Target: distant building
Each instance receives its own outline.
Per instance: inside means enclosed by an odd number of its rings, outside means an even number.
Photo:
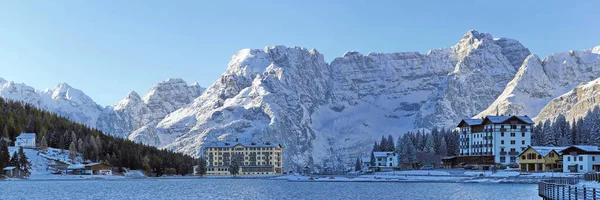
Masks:
[[[456,129],[459,133],[459,145],[460,149],[459,156],[478,156],[483,158],[475,159],[462,159],[465,160],[490,160],[485,157],[492,157],[495,163],[506,165],[517,165],[517,156],[531,144],[531,130],[534,123],[528,116],[488,116],[482,119],[463,119],[458,125]],[[479,166],[482,168],[490,167],[488,166]]]
[[[361,170],[366,170],[370,168],[371,166],[371,161],[370,157],[365,157],[360,159],[361,163],[360,162],[361,166]]]
[[[230,168],[234,162],[239,166],[239,170],[238,174],[242,175],[261,174],[282,174],[283,170],[282,153],[282,147],[280,144],[267,142],[263,143],[251,142],[218,142],[214,143],[208,144],[204,147],[204,156],[207,160],[207,175],[230,175]]]
[[[102,163],[92,163],[88,164],[74,164],[70,165],[66,168],[66,172],[67,174],[78,175],[112,175],[112,168],[113,167],[108,164]]]
[[[36,134],[34,133],[22,133],[16,138],[15,145],[17,147],[33,148],[36,147]]]
[[[373,152],[373,154],[375,158],[375,162],[373,167],[397,167],[398,165],[398,155],[394,152]]]
[[[558,169],[562,169],[563,163],[562,157],[560,152],[567,147],[557,147],[535,146],[528,147],[522,152],[518,156],[519,160],[518,160],[520,167],[520,171],[553,171]]]
[[[442,161],[442,156],[431,154],[432,153],[417,152],[416,155],[417,161],[419,166],[423,166],[430,165],[437,168],[440,167],[441,167]]]
[[[600,149],[596,146],[592,146],[574,145],[566,148],[560,152],[563,156],[563,172],[583,173],[590,172],[600,172]]]
[[[9,166],[4,168],[3,167],[3,172],[6,177],[20,177],[21,175],[21,170],[17,168],[14,166]]]

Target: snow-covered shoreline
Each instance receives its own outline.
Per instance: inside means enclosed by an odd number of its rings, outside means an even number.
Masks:
[[[280,180],[285,180],[293,182],[434,182],[457,183],[513,183],[534,184],[544,180],[555,178],[575,177],[579,174],[563,173],[522,173],[515,171],[501,171],[494,173],[487,171],[466,171],[463,173],[456,173],[452,174],[445,171],[437,170],[426,171],[418,170],[413,170],[411,171],[402,171],[378,173],[369,175],[349,176],[313,176],[291,175],[284,175],[275,179]]]

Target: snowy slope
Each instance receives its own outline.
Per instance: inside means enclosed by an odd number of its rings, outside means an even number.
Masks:
[[[43,91],[39,91],[27,85],[4,80],[0,78],[0,96],[7,99],[24,102],[45,110],[51,111],[75,121],[94,127],[96,124],[98,117],[102,114],[104,109],[93,101],[90,97],[86,95],[81,91],[72,87],[65,83],[61,83],[56,86],[55,89],[47,89]]]
[[[600,78],[580,85],[568,92],[552,100],[545,106],[534,120],[537,122],[543,122],[549,119],[553,122],[559,114],[564,114],[568,121],[573,121],[586,116],[587,112],[592,110],[596,106],[600,106]]]
[[[48,89],[41,91],[21,83],[16,83],[0,78],[0,97],[11,100],[24,102],[45,110],[56,113],[73,121],[82,123],[88,126],[97,128],[109,134],[121,137],[128,137],[137,130],[149,124],[153,127],[157,122],[163,118],[169,113],[190,103],[205,90],[196,83],[189,85],[181,79],[169,79],[158,84],[151,88],[143,99],[134,91],[130,92],[126,98],[113,107],[103,107],[94,102],[91,98],[81,91],[72,87],[65,83],[60,83],[53,89]],[[131,139],[138,141],[135,136]]]
[[[475,115],[490,105],[514,76],[529,51],[515,40],[494,38],[488,34],[469,30],[454,47],[432,50],[425,54],[413,52],[397,53],[370,53],[366,55],[351,51],[327,64],[317,51],[296,47],[273,46],[262,49],[245,49],[238,52],[232,57],[226,72],[193,103],[170,114],[153,129],[153,134],[163,138],[175,138],[174,142],[163,147],[198,156],[203,144],[218,140],[239,138],[245,140],[279,141],[285,146],[284,161],[289,168],[308,165],[324,166],[330,163],[345,163],[367,152],[374,138],[389,134],[398,135],[407,130],[418,128],[445,127],[452,126],[458,119]]]
[[[564,94],[574,88],[581,83],[585,83],[600,77],[600,46],[589,50],[581,51],[572,51],[561,53],[557,53],[547,57],[542,61],[537,56],[533,55],[528,56],[515,77],[508,84],[503,92],[498,99],[485,110],[475,117],[479,117],[495,113],[520,115],[537,116],[541,109],[553,99]]]

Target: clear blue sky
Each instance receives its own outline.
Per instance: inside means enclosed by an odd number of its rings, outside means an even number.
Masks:
[[[85,92],[101,105],[114,105],[133,89],[143,96],[151,86],[170,77],[184,78],[189,83],[198,82],[206,88],[223,73],[232,54],[241,48],[261,48],[272,45],[300,46],[319,50],[329,61],[351,49],[362,53],[373,52],[426,51],[433,48],[447,47],[455,44],[466,31],[472,29],[490,33],[495,37],[505,37],[518,39],[533,52],[543,57],[555,52],[585,49],[600,45],[600,1],[444,1],[353,1],[349,0],[324,2],[307,0],[299,1],[229,1],[83,0],[29,1],[0,0],[0,77],[17,82],[23,82],[38,89],[53,88],[58,82],[65,82]]]

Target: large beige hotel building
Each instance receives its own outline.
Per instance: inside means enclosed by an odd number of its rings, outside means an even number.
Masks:
[[[238,174],[243,175],[268,174],[281,174],[283,170],[282,153],[282,147],[279,143],[261,142],[215,142],[217,143],[206,144],[204,151],[204,156],[207,160],[207,175],[230,175],[230,166],[236,162],[239,167]]]

